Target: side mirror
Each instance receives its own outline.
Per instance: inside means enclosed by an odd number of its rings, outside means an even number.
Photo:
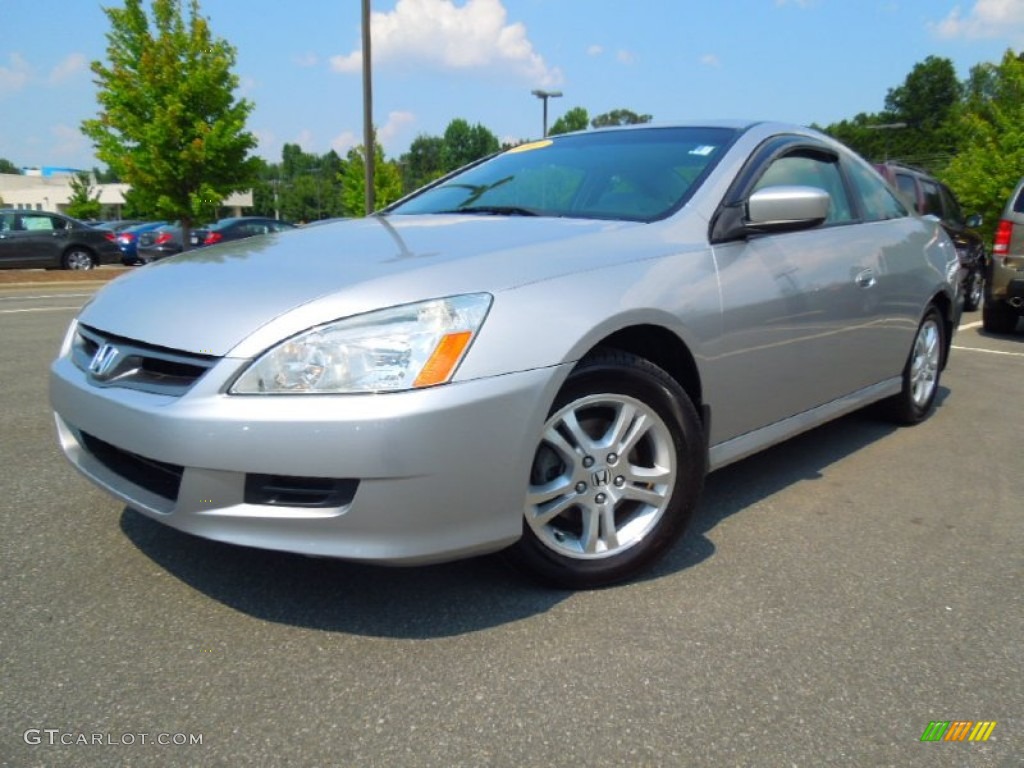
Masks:
[[[968,228],[975,229],[980,227],[983,223],[983,216],[980,214],[973,214],[967,218],[965,223]]]
[[[831,203],[830,195],[822,189],[814,187],[796,186],[774,186],[761,189],[751,195],[747,202],[746,227],[756,231],[785,231],[815,227],[824,222],[827,218]]]
[[[754,234],[778,233],[814,228],[826,220],[831,204],[830,195],[823,189],[806,186],[769,186],[754,192],[744,203],[732,205],[722,209],[713,226],[711,238],[713,242],[724,242],[744,238]]]

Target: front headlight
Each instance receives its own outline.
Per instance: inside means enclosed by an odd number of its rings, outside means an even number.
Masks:
[[[484,321],[492,300],[489,294],[470,294],[401,306],[344,319],[311,329],[287,340],[270,349],[252,363],[228,390],[233,394],[362,393],[396,391],[433,386],[449,381]]]

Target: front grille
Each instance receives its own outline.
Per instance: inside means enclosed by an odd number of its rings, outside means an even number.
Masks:
[[[186,392],[217,362],[217,357],[167,349],[107,333],[80,324],[72,348],[72,359],[75,365],[89,376],[90,382],[97,386],[129,388],[163,395],[180,396]],[[105,367],[96,355],[106,348],[111,358]]]
[[[103,441],[85,432],[80,432],[81,443],[88,452],[108,469],[128,481],[172,502],[177,500],[184,467],[151,459],[126,451]]]

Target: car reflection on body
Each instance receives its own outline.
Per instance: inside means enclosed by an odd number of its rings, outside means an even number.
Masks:
[[[105,287],[74,321],[51,371],[51,396],[63,451],[81,472],[125,503],[168,525],[210,539],[279,550],[391,564],[419,564],[503,550],[511,562],[546,582],[580,589],[631,578],[667,550],[694,514],[705,474],[854,409],[879,401],[895,420],[913,424],[931,412],[956,321],[957,253],[937,222],[911,215],[869,165],[820,133],[780,124],[724,122],[583,132],[519,146],[454,174],[367,218],[208,247],[160,262]]]

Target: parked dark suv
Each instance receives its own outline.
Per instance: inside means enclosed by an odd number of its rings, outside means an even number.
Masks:
[[[988,278],[988,287],[983,315],[983,323],[985,330],[996,333],[1010,333],[1014,331],[1020,317],[1024,315],[1024,179],[1020,180],[1009,199],[996,229],[993,248],[993,257]]]
[[[60,268],[86,271],[102,264],[119,262],[120,252],[114,240],[115,234],[112,230],[92,227],[78,220],[55,213],[23,209],[0,209],[0,268]]]
[[[954,243],[961,263],[961,292],[964,297],[964,311],[977,311],[983,298],[987,259],[984,240],[976,230],[982,223],[982,218],[978,213],[965,218],[956,197],[948,187],[925,172],[909,166],[895,163],[876,164],[877,169],[895,190],[920,214],[937,216]]]

